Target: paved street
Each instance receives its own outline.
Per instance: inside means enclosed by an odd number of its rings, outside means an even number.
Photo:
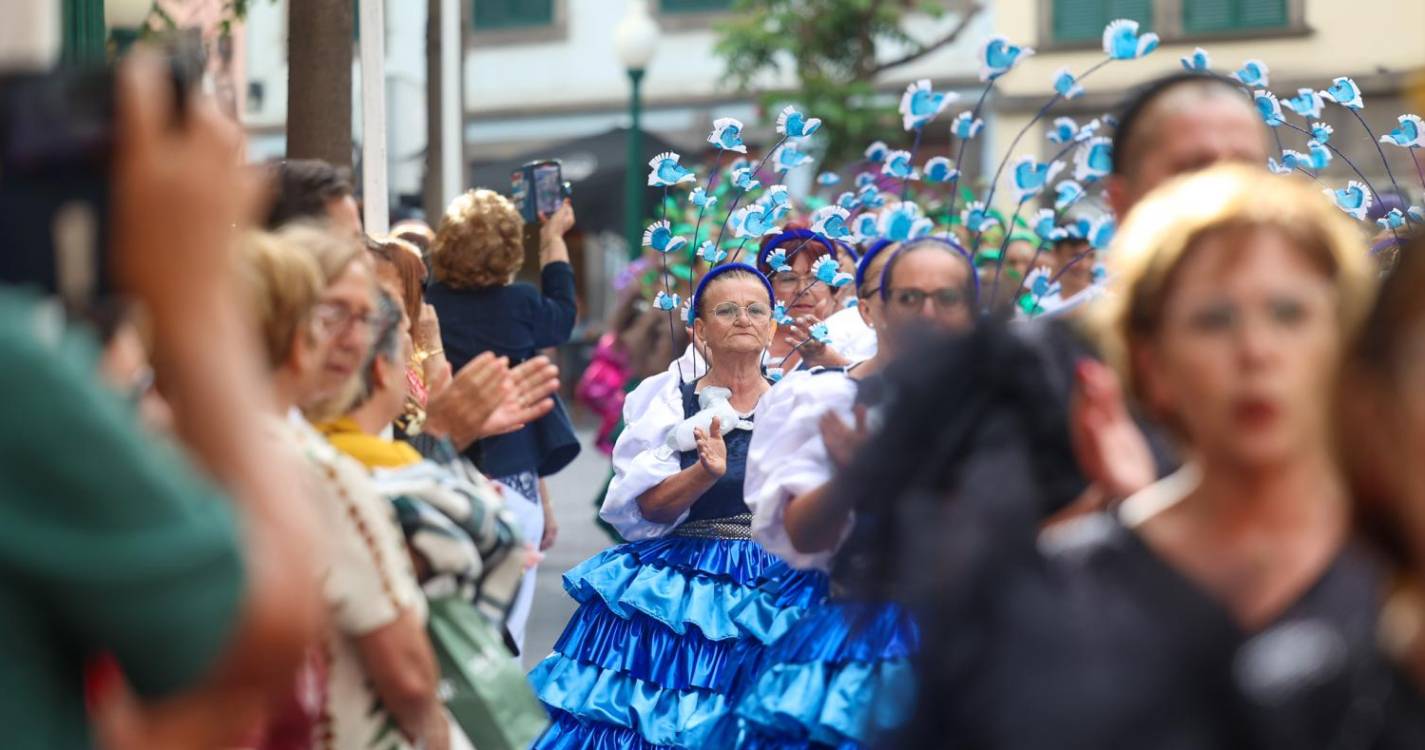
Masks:
[[[575,609],[573,602],[562,589],[561,577],[564,572],[609,544],[609,539],[594,522],[593,498],[603,485],[609,469],[608,457],[592,447],[593,433],[587,429],[579,429],[579,435],[584,448],[576,461],[547,482],[560,526],[560,532],[556,545],[547,554],[539,570],[537,589],[527,633],[524,660],[526,668],[530,668],[549,653],[568,619]]]

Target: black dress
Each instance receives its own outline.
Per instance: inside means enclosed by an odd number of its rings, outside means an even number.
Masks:
[[[885,509],[884,520],[855,551],[871,559],[849,582],[862,590],[896,596],[913,604],[923,633],[916,709],[902,732],[883,743],[886,748],[1140,749],[1243,748],[1341,749],[1425,747],[1425,711],[1417,694],[1380,653],[1375,640],[1381,573],[1358,547],[1346,548],[1312,587],[1261,632],[1245,633],[1219,603],[1159,557],[1113,515],[1085,518],[1040,543],[1039,525],[1081,491],[1067,430],[1067,387],[1080,350],[1051,327],[1000,329],[986,324],[967,336],[932,342],[887,375],[892,387],[886,425],[834,487],[854,495],[858,510]]]

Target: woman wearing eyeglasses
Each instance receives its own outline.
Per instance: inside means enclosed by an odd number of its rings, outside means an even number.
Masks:
[[[552,725],[534,748],[709,748],[709,734],[730,710],[729,696],[753,660],[821,594],[812,587],[785,586],[775,595],[759,587],[778,560],[750,538],[750,512],[742,497],[747,449],[760,419],[760,404],[771,386],[761,373],[762,358],[774,333],[772,287],[751,265],[727,264],[707,273],[692,298],[693,335],[708,361],[708,371],[687,383],[672,381],[636,414],[624,411],[628,424],[614,447],[614,474],[600,515],[631,543],[605,550],[565,574],[565,588],[581,603],[551,654],[530,674],[538,695],[550,710]]]
[[[763,428],[754,435],[749,452],[746,487],[748,504],[753,510],[753,538],[798,569],[827,571],[840,545],[853,533],[852,511],[828,492],[835,470],[848,462],[877,418],[884,389],[880,372],[919,330],[960,331],[973,326],[977,285],[971,257],[957,245],[937,238],[914,241],[901,246],[876,245],[858,263],[856,278],[859,310],[878,338],[876,356],[845,369],[820,369],[788,375],[765,400],[761,412]],[[919,640],[915,626],[899,607],[889,604],[832,599],[809,613],[769,648],[736,708],[737,744],[754,747],[863,747],[899,723],[912,681],[908,664]]]
[[[807,229],[790,226],[786,230],[771,236],[764,242],[758,254],[758,268],[771,281],[775,302],[785,306],[785,312],[792,322],[770,342],[765,361],[768,370],[787,372],[819,366],[842,366],[850,363],[834,347],[818,340],[812,333],[812,327],[825,321],[837,311],[836,289],[815,277],[814,266],[823,257],[838,259],[838,250],[832,241]],[[785,255],[785,262],[775,269],[771,263],[779,253]]]

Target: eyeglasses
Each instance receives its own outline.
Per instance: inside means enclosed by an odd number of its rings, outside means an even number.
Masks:
[[[771,281],[774,287],[786,289],[806,285],[808,286],[816,280],[815,276],[808,274],[805,275],[790,271],[776,272],[771,276]]]
[[[344,332],[354,325],[363,325],[369,328],[374,328],[383,323],[383,316],[373,311],[362,313],[353,310],[341,304],[333,303],[319,303],[313,311],[313,320],[320,332],[327,335],[335,335]]]
[[[953,288],[943,288],[938,290],[928,291],[917,289],[891,289],[889,293],[890,300],[895,307],[905,312],[917,312],[923,309],[924,303],[928,299],[932,300],[937,311],[944,312],[956,309],[965,303],[965,294],[961,289]]]
[[[769,319],[771,314],[769,306],[763,303],[755,302],[742,306],[732,302],[725,302],[716,306],[713,310],[713,314],[720,320],[724,322],[735,322],[740,318],[741,314],[745,312],[749,320],[755,323],[760,323]]]

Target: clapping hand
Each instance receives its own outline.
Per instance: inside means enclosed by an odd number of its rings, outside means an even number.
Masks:
[[[714,417],[706,431],[700,428],[695,428],[694,433],[700,462],[704,469],[714,478],[720,478],[726,473],[726,445],[721,432],[721,418]]]
[[[506,390],[496,409],[489,415],[482,428],[480,437],[487,437],[512,432],[552,411],[554,407],[554,397],[560,386],[557,366],[544,356],[537,356],[509,370]]]

